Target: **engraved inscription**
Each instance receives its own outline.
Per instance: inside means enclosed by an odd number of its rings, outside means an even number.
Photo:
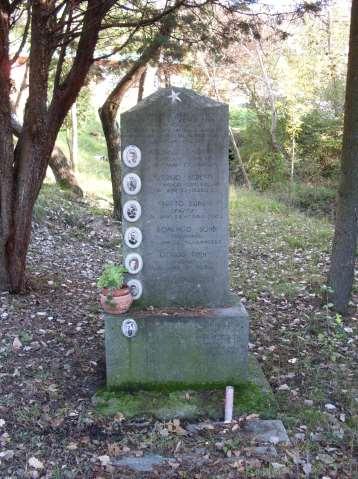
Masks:
[[[196,102],[194,93],[187,97],[186,90],[176,89],[182,100],[171,105],[169,97],[171,90],[158,91],[150,100],[122,115],[121,121],[122,145],[138,145],[143,160],[134,171],[131,167],[124,168],[123,174],[136,173],[141,180],[141,188],[137,198],[144,209],[137,225],[143,233],[143,239],[138,249],[145,265],[136,278],[144,285],[140,305],[208,305],[223,298],[228,286],[228,213],[227,209],[228,193],[228,112],[226,106],[200,96]],[[126,229],[124,229],[125,239],[124,258],[133,252]]]

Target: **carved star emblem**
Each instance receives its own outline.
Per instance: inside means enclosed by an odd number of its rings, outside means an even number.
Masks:
[[[172,100],[172,104],[175,104],[177,102],[182,102],[182,99],[179,97],[180,93],[176,92],[173,90],[172,90],[170,95],[167,97],[170,98]]]

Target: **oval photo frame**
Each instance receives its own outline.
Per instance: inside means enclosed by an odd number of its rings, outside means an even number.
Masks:
[[[138,330],[138,326],[135,320],[133,319],[128,318],[128,319],[123,320],[121,330],[122,328],[122,333],[125,337],[130,338],[135,336]]]
[[[129,274],[136,274],[140,272],[142,270],[143,266],[143,261],[141,255],[137,253],[131,253],[126,256],[125,261],[125,266]]]
[[[129,195],[135,195],[139,193],[141,189],[141,180],[139,176],[135,173],[129,173],[124,176],[122,183],[124,192]]]
[[[123,217],[129,222],[134,222],[138,220],[141,216],[141,206],[139,202],[135,200],[129,200],[124,204],[123,209]]]
[[[129,145],[124,149],[123,154],[123,161],[126,166],[132,168],[136,167],[140,164],[141,160],[141,150],[135,145]]]
[[[134,300],[135,300],[139,299],[142,295],[143,289],[142,283],[138,280],[136,279],[132,279],[127,282],[128,289],[129,288]]]
[[[132,248],[132,249],[137,248],[141,245],[142,241],[142,233],[140,229],[136,227],[130,227],[128,228],[127,228],[124,235],[124,240],[127,247]]]

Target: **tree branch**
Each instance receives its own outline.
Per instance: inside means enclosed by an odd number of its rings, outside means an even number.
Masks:
[[[138,59],[129,70],[121,79],[116,86],[111,92],[102,108],[110,104],[112,109],[117,110],[121,100],[125,89],[125,85],[133,82],[142,71],[147,64],[159,50],[163,44],[167,42],[174,28],[176,22],[174,16],[168,16],[165,20],[153,41],[145,48]]]
[[[96,45],[103,18],[109,10],[114,4],[116,0],[108,0],[104,2],[102,1],[93,2],[90,7],[88,2],[86,11],[84,15],[82,31],[80,37],[77,48],[76,55],[70,70],[63,82],[58,85],[54,91],[52,101],[49,108],[49,124],[51,128],[51,132],[56,138],[58,130],[71,106],[75,100],[83,84],[88,73],[89,69],[93,62],[93,55]]]
[[[13,0],[13,1],[10,5],[10,13],[13,13],[16,9],[22,2],[22,0]],[[7,3],[9,3],[8,1]]]
[[[117,22],[105,24],[101,27],[101,31],[102,30],[113,28],[123,28],[138,27],[149,26],[159,21],[164,17],[172,13],[173,13],[181,7],[185,5],[185,0],[181,0],[176,2],[173,6],[161,11],[161,12],[149,18],[140,20],[123,22]],[[206,3],[210,0],[208,0],[204,3]]]
[[[28,37],[29,29],[31,22],[31,7],[29,2],[26,9],[27,11],[27,18],[24,31],[23,33],[21,42],[19,47],[17,51],[11,60],[11,64],[14,64],[20,55],[26,43]]]
[[[135,28],[130,32],[130,33],[128,37],[124,43],[118,47],[113,49],[109,54],[105,54],[99,57],[94,58],[93,62],[106,59],[110,57],[124,49],[130,42],[133,38],[136,33],[138,32],[139,28],[139,27]]]
[[[58,87],[61,78],[62,68],[64,62],[66,51],[67,45],[66,41],[62,46],[60,51],[59,58],[57,63],[55,76],[54,81],[54,85],[53,90],[55,91]],[[69,17],[65,34],[65,39],[68,34],[71,27],[70,27],[72,19],[72,15],[73,11],[71,7],[71,6],[66,5],[63,16],[64,18],[65,16],[69,7],[68,17]]]

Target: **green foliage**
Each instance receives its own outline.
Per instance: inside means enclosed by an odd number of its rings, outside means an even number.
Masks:
[[[302,120],[302,127],[297,137],[298,152],[300,159],[298,174],[301,178],[334,178],[338,176],[338,172],[342,141],[342,131],[343,123],[342,118],[337,118],[328,112],[322,109],[314,109],[306,114]]]
[[[124,280],[124,275],[127,271],[123,265],[117,265],[109,264],[105,266],[105,267],[102,273],[97,282],[97,286],[101,288],[119,289],[123,286]]]
[[[290,185],[283,185],[283,187],[276,188],[274,194],[279,200],[290,206],[314,215],[327,215],[333,217],[334,208],[336,196],[336,190],[335,185],[330,186],[307,184],[300,182],[295,182]]]
[[[256,188],[262,191],[267,189],[274,184],[284,180],[286,176],[286,168],[284,159],[282,155],[278,153],[268,152],[265,153],[261,152],[256,152],[251,154],[247,162],[249,176]]]
[[[340,162],[340,157],[342,134],[342,119],[334,117],[329,111],[315,109],[308,112],[302,117],[300,126],[295,133],[296,146],[295,177],[304,181],[329,181],[337,179]],[[242,108],[231,111],[230,122],[235,129],[235,137],[239,144],[241,155],[251,182],[259,190],[266,190],[280,183],[285,183],[288,179],[290,166],[283,154],[273,150],[270,134],[270,112],[261,112],[257,115],[251,108]],[[323,187],[318,188],[303,186],[295,191],[297,201],[294,206],[304,209],[320,210],[322,205],[326,205],[326,211],[330,208],[334,200],[332,189]],[[289,122],[284,110],[285,106],[281,105],[282,111],[279,116],[276,135],[278,143],[285,149],[287,157],[291,158],[292,126]],[[230,160],[230,167],[232,172],[240,170],[232,154]]]
[[[243,130],[247,128],[248,123],[254,120],[255,116],[254,112],[247,107],[243,107],[239,108],[233,107],[235,108],[230,108],[230,126],[234,129],[238,129]]]
[[[252,108],[247,107],[239,109],[232,109],[230,116],[230,122],[231,126],[237,128],[235,132],[236,141],[238,142],[243,162],[253,186],[260,190],[266,190],[276,183],[284,181],[288,177],[287,166],[283,154],[273,151],[270,133],[270,120],[268,112],[255,112]],[[277,134],[280,142],[284,142],[285,126],[285,119],[283,115],[278,122]],[[230,167],[232,172],[239,171],[239,167],[233,157],[230,157]]]
[[[81,186],[87,194],[93,195],[111,201],[112,197],[109,164],[105,159],[107,155],[105,141],[98,115],[92,104],[88,103],[86,112],[83,116],[79,118],[78,131],[79,139],[79,159],[77,167],[78,172],[77,177]],[[58,143],[68,157],[69,155],[65,132],[63,130],[58,137]]]

